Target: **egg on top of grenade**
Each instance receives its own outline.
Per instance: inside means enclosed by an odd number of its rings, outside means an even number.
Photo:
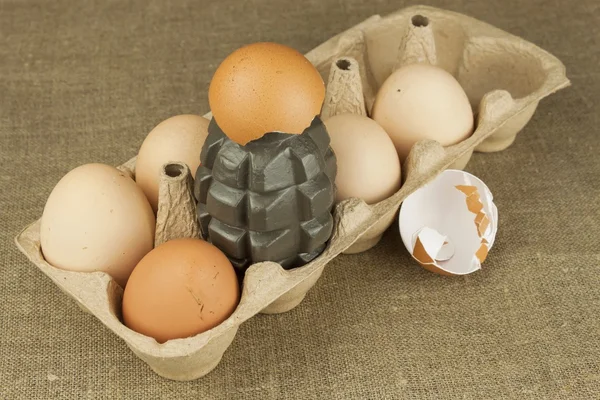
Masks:
[[[365,116],[350,114],[341,114],[329,118],[324,122],[331,139],[331,146],[336,156],[337,165],[336,186],[336,203],[354,196],[361,199],[368,204],[374,204],[387,198],[396,192],[401,187],[401,168],[399,158],[393,143],[385,131],[373,120]]]
[[[234,268],[226,256],[213,245],[200,239],[188,239],[173,239],[158,246],[144,257],[135,268],[124,290],[122,306],[124,325],[137,332],[152,337],[160,343],[173,339],[189,337],[211,329],[224,321],[235,311],[240,299],[240,288]]]
[[[153,248],[155,228],[155,217],[151,207],[143,192],[128,175],[114,167],[102,164],[87,164],[76,168],[65,175],[53,189],[46,203],[41,220],[40,237],[42,253],[47,262],[55,267],[67,270],[82,272],[104,271],[111,276],[123,287],[135,265]]]
[[[209,121],[205,118],[197,115],[188,115],[184,114],[171,117],[158,124],[147,136],[141,146],[136,160],[135,177],[137,184],[141,187],[153,208],[154,212],[158,211],[159,182],[162,166],[170,162],[182,162],[188,165],[193,177],[200,163],[200,153],[208,132]]]
[[[300,134],[309,126],[314,118],[319,115],[325,96],[325,84],[320,74],[307,58],[295,49],[276,43],[263,42],[250,44],[238,49],[225,58],[216,70],[209,87],[209,104],[214,118],[221,130],[232,140],[242,145],[259,138],[269,132],[280,132],[292,134]]]
[[[409,64],[393,72],[386,80],[377,93],[372,112],[372,118],[388,133],[395,145],[401,160],[405,160],[414,144],[423,139],[429,139],[437,141],[443,146],[453,145],[469,137],[473,133],[474,121],[473,112],[467,96],[460,84],[451,74],[441,68],[424,64]]]

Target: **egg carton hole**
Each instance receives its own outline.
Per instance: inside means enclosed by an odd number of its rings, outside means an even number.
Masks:
[[[184,168],[182,165],[178,164],[169,164],[164,167],[165,174],[170,177],[175,178],[176,178],[180,176],[184,173]]]
[[[418,27],[427,27],[429,24],[429,20],[427,17],[417,14],[419,15],[415,15],[411,18],[411,22],[413,26]]]
[[[349,60],[345,59],[340,59],[336,62],[336,66],[341,70],[345,70],[346,71],[350,70],[351,64],[351,63]]]

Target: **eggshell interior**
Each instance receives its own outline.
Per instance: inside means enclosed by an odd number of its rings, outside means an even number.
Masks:
[[[418,189],[404,200],[400,209],[399,218],[400,233],[405,247],[414,258],[426,268],[435,272],[453,275],[465,275],[480,269],[482,261],[476,255],[485,239],[486,251],[492,247],[497,230],[498,213],[491,192],[480,179],[463,171],[447,170],[436,177],[433,181]],[[479,206],[475,209],[468,201],[468,197],[460,188],[467,187],[476,195]],[[449,242],[452,246],[452,253],[445,257],[439,257],[444,242]],[[480,232],[477,215],[483,215],[489,222]],[[419,257],[415,251],[419,245],[423,251]]]

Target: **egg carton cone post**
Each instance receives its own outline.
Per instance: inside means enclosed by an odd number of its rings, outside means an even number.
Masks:
[[[34,264],[84,309],[92,313],[109,329],[126,342],[133,352],[161,376],[176,380],[192,380],[207,374],[216,366],[234,338],[240,324],[259,313],[273,313],[286,311],[298,305],[320,276],[326,264],[339,253],[363,251],[375,245],[383,233],[394,221],[401,203],[408,195],[429,182],[449,167],[462,169],[473,151],[489,152],[502,150],[513,142],[516,134],[527,124],[541,99],[569,85],[563,64],[549,53],[522,39],[467,16],[426,6],[413,6],[383,17],[376,15],[327,41],[306,54],[327,83],[334,61],[347,57],[357,61],[367,115],[371,112],[375,96],[379,87],[394,70],[408,59],[431,63],[451,73],[465,89],[476,117],[476,126],[472,135],[458,144],[443,148],[438,142],[426,140],[414,144],[402,167],[403,186],[391,197],[370,206],[361,200],[351,197],[336,205],[333,216],[333,230],[327,246],[320,255],[302,267],[286,270],[275,262],[263,262],[252,265],[246,270],[240,303],[234,313],[217,327],[190,338],[173,340],[160,344],[153,339],[132,331],[121,323],[122,288],[103,272],[85,273],[65,271],[52,266],[44,260],[40,247],[40,220],[28,226],[16,237],[17,246]],[[135,157],[120,167],[135,178]],[[403,54],[409,46],[412,54]],[[167,196],[173,199],[186,196]]]
[[[166,163],[162,168],[159,183],[159,195],[155,239],[155,247],[169,240],[181,238],[195,238],[200,236],[200,229],[198,221],[195,217],[196,203],[192,195],[192,189],[193,181],[189,167],[184,163],[178,162]]]

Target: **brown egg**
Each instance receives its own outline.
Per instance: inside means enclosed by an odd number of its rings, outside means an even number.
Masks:
[[[231,263],[221,251],[211,244],[199,239],[179,239],[169,241],[157,247],[145,256],[134,269],[124,290],[122,307],[124,323],[132,330],[153,338],[162,343],[172,339],[189,337],[208,330],[218,325],[229,317],[238,305],[240,293],[237,277]]]
[[[266,133],[274,131],[296,134],[300,134],[320,112],[325,96],[325,86],[322,78],[317,70],[301,53],[289,47],[274,43],[254,43],[236,50],[225,59],[216,70],[209,88],[209,103],[214,119],[226,135],[232,140],[243,145],[252,140],[260,138]]]
[[[184,114],[171,117],[158,124],[146,137],[140,148],[136,162],[135,173],[136,183],[141,187],[153,208],[154,212],[158,210],[159,180],[162,166],[169,162],[182,162],[188,164],[193,178],[200,163],[200,153],[208,132],[209,121],[201,116]]]

